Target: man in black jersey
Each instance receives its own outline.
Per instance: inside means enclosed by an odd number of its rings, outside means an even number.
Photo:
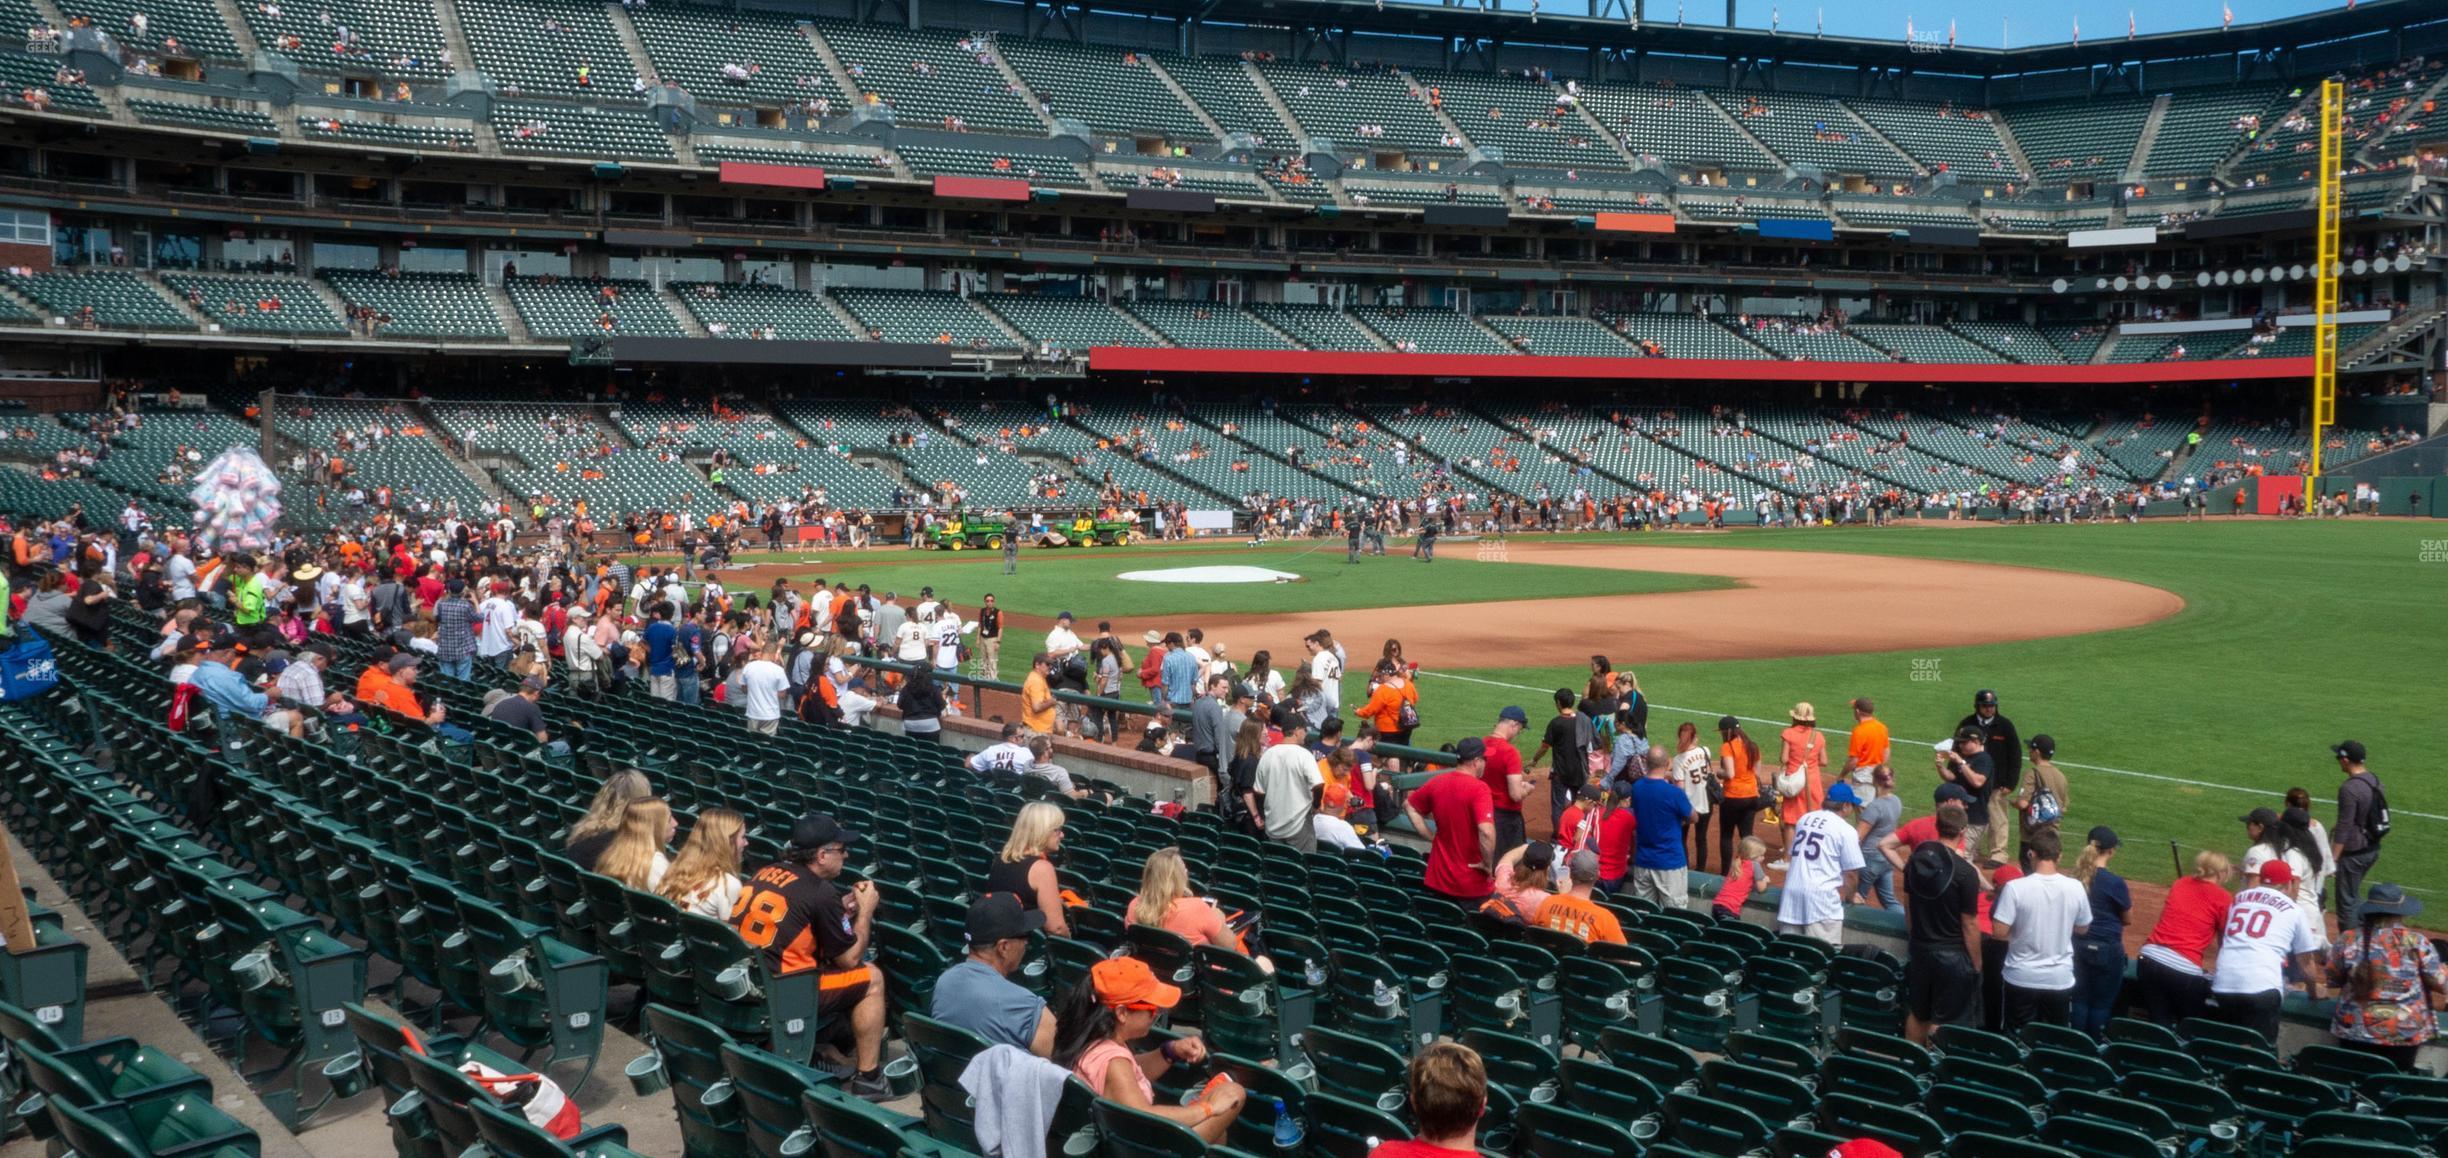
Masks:
[[[860,880],[845,894],[833,884],[845,867],[848,845],[858,838],[827,815],[810,812],[796,822],[782,858],[751,875],[733,909],[733,922],[744,942],[765,952],[769,969],[776,975],[818,970],[819,1012],[825,1022],[838,1028],[845,1018],[854,1040],[855,1066],[843,1088],[873,1102],[889,1101],[893,1096],[880,1068],[885,1016],[884,979],[879,969],[865,961],[878,900],[873,882]]]

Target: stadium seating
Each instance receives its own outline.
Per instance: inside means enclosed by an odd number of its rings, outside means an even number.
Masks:
[[[394,490],[396,503],[404,508],[426,499],[436,511],[454,509],[472,516],[497,499],[461,472],[426,428],[424,417],[408,406],[391,401],[284,398],[272,415],[275,432],[309,449],[320,449],[342,460],[348,471],[348,481],[370,492],[386,484]],[[302,479],[304,464],[276,455],[271,464],[288,479]],[[348,446],[340,441],[344,431],[352,441]]]
[[[1412,85],[1400,75],[1386,70],[1344,69],[1285,63],[1263,63],[1258,69],[1308,135],[1331,140],[1344,156],[1371,150],[1398,150],[1408,154],[1415,168],[1434,169],[1459,159],[1461,147],[1445,142],[1449,134],[1427,107],[1423,93],[1415,95]],[[1362,133],[1364,126],[1380,132]]]
[[[1357,319],[1392,343],[1409,343],[1415,352],[1455,354],[1506,354],[1514,351],[1475,323],[1468,315],[1438,308],[1364,307],[1352,312]]]
[[[192,4],[153,4],[138,0],[79,0],[74,9],[127,46],[145,54],[231,61],[240,59],[236,41],[215,6]],[[131,18],[140,13],[146,17],[146,33],[137,36]]]
[[[1490,314],[1482,317],[1481,321],[1514,341],[1521,352],[1530,354],[1602,357],[1619,357],[1628,355],[1627,343],[1599,323],[1588,318]]]
[[[2315,329],[2309,325],[2282,326],[2264,342],[2246,341],[2225,349],[2214,356],[2225,358],[2261,357],[2311,357],[2315,351]],[[2379,331],[2383,326],[2373,323],[2350,323],[2338,325],[2338,349],[2343,350]],[[2204,342],[2202,349],[2210,349],[2212,344]]]
[[[1695,91],[1655,85],[1606,83],[1582,85],[1581,103],[1605,125],[1635,158],[1652,157],[1673,163],[1751,172],[1779,170],[1782,166],[1739,131],[1714,103]]]
[[[1737,328],[1743,336],[1788,359],[1836,361],[1890,361],[1884,353],[1835,330],[1812,331],[1804,329],[1802,321],[1763,317],[1751,319],[1754,324],[1744,329],[1735,317],[1720,317],[1720,322]]]
[[[1711,90],[1709,96],[1741,125],[1789,163],[1816,168],[1832,177],[1847,174],[1890,179],[1910,177],[1916,167],[1911,160],[1885,145],[1847,114],[1842,105],[1829,98],[1754,90]]]
[[[1146,57],[1115,48],[1074,45],[1054,40],[1008,37],[998,39],[995,50],[1057,119],[1079,120],[1099,135],[1123,137],[1154,133],[1176,142],[1205,143],[1215,136],[1151,68]]]
[[[504,287],[527,329],[539,339],[564,339],[590,335],[619,334],[650,336],[682,336],[685,332],[660,299],[654,287],[646,282],[620,279],[523,277],[505,280]],[[602,324],[608,315],[611,325]]]
[[[2173,96],[2142,169],[2146,178],[2207,175],[2244,142],[2246,132],[2263,119],[2275,121],[2292,101],[2285,98],[2283,86],[2250,85],[2184,91]]]
[[[2120,335],[2109,351],[2107,360],[2112,363],[2125,364],[2188,359],[2198,360],[2210,357],[2209,348],[2225,349],[2224,334],[2197,335],[2193,338],[2138,335]]]
[[[1621,170],[1626,166],[1621,155],[1570,106],[1559,103],[1561,94],[1551,86],[1507,72],[1497,74],[1415,70],[1409,74],[1415,86],[1432,89],[1441,97],[1443,109],[1473,144],[1501,148],[1507,170]]]
[[[635,101],[636,70],[603,5],[579,0],[462,0],[457,11],[468,40],[472,64],[505,89],[503,96],[546,95],[624,102]],[[626,155],[622,149],[604,149],[605,154]]]
[[[1185,57],[1156,53],[1152,59],[1196,102],[1230,132],[1245,133],[1255,139],[1261,148],[1280,151],[1291,149],[1296,143],[1296,134],[1268,104],[1248,69],[1239,60],[1223,57]]]
[[[1939,327],[1919,325],[1890,325],[1855,323],[1846,328],[1846,334],[1872,346],[1896,355],[1900,360],[1918,363],[1994,363],[2004,360],[1996,352]]]
[[[605,456],[574,459],[566,463],[540,462],[528,469],[500,469],[495,477],[503,489],[521,502],[542,503],[552,514],[572,514],[576,501],[585,500],[591,512],[689,511],[701,518],[726,510],[731,499],[716,491],[706,475],[681,463],[667,460],[652,450],[619,450]]]
[[[1348,500],[1354,496],[1339,485],[1292,466],[1272,454],[1237,442],[1219,430],[1169,417],[1133,414],[1091,416],[1083,425],[1132,449],[1147,466],[1180,476],[1216,494],[1238,501],[1257,494],[1298,499]]]
[[[1943,168],[1967,180],[2016,177],[2013,162],[1997,132],[1993,110],[1957,109],[1950,102],[1934,106],[1927,103],[1853,98],[1841,103],[1933,173]]]
[[[1251,312],[1310,348],[1322,350],[1375,352],[1387,349],[1389,345],[1344,311],[1326,306],[1279,303],[1254,303],[1249,306]]]
[[[1123,303],[1122,307],[1177,346],[1222,349],[1293,349],[1299,347],[1246,312],[1217,303],[1160,299],[1142,299]]]
[[[1971,229],[1979,225],[1959,202],[1915,203],[1895,200],[1865,201],[1840,200],[1832,202],[1830,206],[1841,221],[1849,226],[1894,229],[1907,229],[1917,226],[1941,226]]]
[[[1303,162],[1297,162],[1287,159],[1261,171],[1261,178],[1284,200],[1299,203],[1321,204],[1334,202],[1335,198],[1331,185]]]
[[[101,481],[169,510],[191,505],[188,495],[194,472],[228,446],[258,444],[261,435],[255,428],[233,416],[214,409],[150,414],[134,431],[114,429],[109,433],[113,453],[98,462],[93,475]],[[89,429],[107,416],[91,413],[68,416]],[[0,444],[0,453],[13,453],[19,443]]]
[[[2034,169],[2033,180],[2049,186],[2078,181],[2116,180],[2127,167],[2153,104],[2151,98],[2103,96],[2078,100],[2042,102],[2014,106],[2006,112],[2005,120]]]
[[[1923,415],[1866,407],[1848,423],[1886,439],[1907,438],[1914,449],[1930,456],[1964,464],[1994,477],[2019,482],[2040,483],[2054,480],[2059,474],[2055,458],[2004,439],[1991,438],[1985,429],[1968,429],[1964,423]]]
[[[78,449],[89,445],[92,441],[83,431],[49,415],[30,415],[21,413],[0,417],[0,456],[27,462],[47,461],[61,451]]]
[[[474,151],[476,144],[473,129],[399,124],[317,115],[304,115],[299,118],[300,131],[310,139],[357,142],[376,145],[469,152]]]
[[[862,341],[865,335],[854,333],[833,314],[818,295],[773,286],[725,283],[672,283],[673,294],[714,337],[735,339],[764,338],[791,341]]]
[[[684,4],[648,5],[630,8],[630,16],[657,79],[678,84],[700,103],[775,106],[825,100],[835,110],[846,111],[850,104],[797,22],[789,17],[746,9],[706,9]],[[735,80],[723,70],[728,64],[748,71],[746,80]]]
[[[13,101],[22,101],[24,93],[38,91],[48,95],[52,112],[85,115],[105,115],[107,111],[95,91],[85,83],[62,83],[56,58],[0,52],[0,92],[9,93]]]
[[[1948,328],[2013,362],[2029,364],[2057,364],[2069,361],[2068,357],[2037,328],[2020,322],[1981,321],[1977,322],[1948,322]]]
[[[418,80],[438,80],[452,71],[443,64],[444,37],[433,7],[400,0],[319,0],[314,5],[237,4],[256,41],[270,54],[288,59],[308,73],[374,73],[385,77]],[[351,35],[344,43],[337,33],[344,26]],[[327,11],[332,19],[327,27],[320,18]]]
[[[1090,183],[1077,163],[1057,154],[991,148],[957,149],[932,146],[903,145],[898,151],[915,175],[923,178],[938,175],[989,177],[1025,180],[1034,186],[1084,188]]]
[[[699,143],[694,150],[700,161],[710,164],[731,161],[764,164],[802,165],[823,168],[830,175],[836,171],[855,176],[889,177],[892,171],[888,154],[845,148],[788,149]]]
[[[1767,219],[1824,221],[1829,219],[1820,203],[1795,200],[1776,200],[1740,195],[1728,197],[1683,190],[1675,196],[1675,204],[1686,216],[1696,220],[1741,221],[1757,221]]]
[[[1423,181],[1359,180],[1347,176],[1343,183],[1346,192],[1355,204],[1402,205],[1454,204],[1492,206],[1505,204],[1500,186],[1476,182],[1441,182]]]
[[[348,305],[373,309],[389,319],[379,327],[379,335],[403,338],[448,338],[500,340],[509,336],[483,285],[465,274],[423,273],[383,273],[374,271],[326,269],[317,273]]]
[[[270,117],[257,112],[191,103],[131,98],[126,102],[139,121],[150,123],[241,134],[253,137],[272,137],[278,134],[277,126]]]
[[[261,276],[229,276],[163,273],[162,280],[173,292],[185,295],[193,307],[231,333],[336,334],[345,332],[345,323],[323,301],[312,284],[304,279]]]
[[[1152,501],[1198,503],[1212,501],[1221,496],[1209,494],[1173,475],[1158,470],[1134,458],[1127,447],[1099,445],[1111,441],[1077,423],[1047,421],[1042,412],[1025,412],[989,404],[969,403],[935,409],[953,435],[997,455],[1039,455],[1069,464],[1093,488],[1102,486],[1108,478],[1127,495],[1146,494]]]
[[[1000,317],[1032,342],[1080,351],[1096,346],[1158,346],[1164,343],[1152,337],[1116,306],[1084,298],[1004,293],[979,295],[972,302]]]
[[[968,300],[947,292],[842,287],[831,292],[834,298],[861,323],[880,333],[882,341],[932,343],[995,348],[1011,348],[1016,341]]]
[[[1635,344],[1654,342],[1663,357],[1732,360],[1766,360],[1774,356],[1713,319],[1701,315],[1682,313],[1636,313],[1602,315],[1602,319]]]
[[[2055,323],[2040,325],[2041,333],[2063,353],[2068,363],[2085,364],[2093,360],[2108,334],[2108,326],[2096,323]]]
[[[665,131],[641,109],[499,102],[493,106],[492,125],[505,153],[621,158],[671,162],[677,160]]]
[[[1057,501],[1090,502],[1087,488],[1067,480],[1053,488],[1038,486],[1037,479],[1048,471],[1047,466],[977,447],[965,446],[946,440],[937,440],[924,447],[899,447],[886,455],[903,463],[907,475],[922,488],[934,493],[940,503],[957,496],[966,505],[1009,508],[1032,506]]]
[[[962,49],[963,37],[949,33],[895,28],[885,24],[849,24],[822,22],[814,25],[863,93],[874,93],[892,108],[897,124],[930,128],[950,127],[955,120],[970,130],[993,130],[1034,137],[1044,135],[1044,125],[1022,95],[1010,92],[1011,84],[993,64],[980,62],[991,50],[981,43]]]
[[[87,307],[92,310],[92,319],[103,329],[193,330],[197,327],[139,275],[121,271],[98,270],[86,272],[56,271],[26,275],[0,275],[0,281],[74,325]]]
[[[1098,176],[1108,188],[1121,191],[1137,188],[1167,189],[1210,193],[1219,197],[1250,201],[1273,201],[1271,187],[1253,171],[1172,166],[1152,168],[1101,163],[1095,166]]]

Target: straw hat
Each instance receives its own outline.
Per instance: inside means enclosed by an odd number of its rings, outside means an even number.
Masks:
[[[1792,720],[1801,723],[1815,723],[1815,708],[1808,702],[1798,702],[1793,708],[1790,714]]]

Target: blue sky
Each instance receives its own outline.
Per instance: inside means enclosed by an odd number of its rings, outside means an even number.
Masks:
[[[1819,13],[1824,12],[1826,34],[1902,40],[1908,16],[1917,30],[1944,33],[1953,18],[1959,45],[1998,48],[2003,33],[2015,47],[2068,41],[2077,16],[2086,42],[2124,38],[2129,11],[2140,34],[2218,27],[2222,19],[2221,0],[2050,0],[2032,5],[1963,0],[1736,0],[1736,23],[1747,28],[1768,28],[1774,8],[1781,30],[1809,34]],[[2343,8],[2346,0],[2227,0],[2238,24]],[[1722,24],[1727,0],[1680,0],[1687,24]],[[1678,0],[1642,0],[1645,21],[1671,23],[1676,17]],[[1543,0],[1556,11],[1586,11],[1580,0]],[[1521,0],[1507,0],[1506,8],[1527,7]]]

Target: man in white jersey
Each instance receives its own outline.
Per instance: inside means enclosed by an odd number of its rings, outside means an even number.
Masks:
[[[957,672],[960,660],[959,651],[963,624],[949,602],[938,604],[931,622],[932,639],[934,647],[933,666],[940,671]]]
[[[1777,916],[1779,932],[1806,936],[1834,945],[1842,945],[1844,921],[1843,897],[1853,893],[1856,875],[1864,865],[1855,818],[1861,802],[1849,784],[1841,781],[1826,790],[1823,809],[1803,816],[1795,825],[1789,847],[1790,864]]]
[[[2308,996],[2317,1001],[2321,996],[2316,954],[2323,941],[2312,927],[2319,915],[2301,906],[2294,897],[2295,869],[2280,858],[2262,864],[2259,884],[2238,894],[2225,924],[2210,988],[2211,1014],[2219,1020],[2257,1030],[2275,1045],[2279,1030],[2287,959],[2294,958],[2307,981]]]
[[[2085,885],[2057,871],[2062,849],[2059,833],[2041,829],[2025,841],[2024,852],[2033,863],[2033,871],[1999,888],[1991,916],[1995,936],[2008,944],[2002,967],[2004,1024],[2010,1033],[2036,1021],[2054,1025],[2070,1025],[2071,1003],[2075,985],[2073,939],[2088,927],[2092,917]]]

